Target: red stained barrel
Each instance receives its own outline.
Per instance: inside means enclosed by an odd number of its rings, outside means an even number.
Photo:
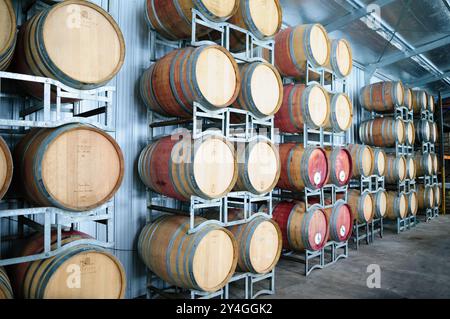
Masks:
[[[350,206],[342,200],[338,200],[335,204],[333,208],[329,208],[324,210],[325,214],[326,214],[329,226],[329,240],[337,242],[343,242],[347,241],[350,237],[352,233],[353,223],[353,219],[351,210]]]
[[[351,155],[349,151],[343,148],[337,148],[333,149],[326,149],[327,158],[329,175],[326,183],[331,183],[338,186],[343,186],[348,184],[352,176],[352,171],[353,167]]]

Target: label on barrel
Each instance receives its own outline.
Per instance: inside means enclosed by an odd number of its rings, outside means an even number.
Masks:
[[[346,230],[345,226],[343,224],[340,228],[340,234],[342,237],[345,236]]]
[[[341,182],[345,182],[346,179],[346,175],[344,171],[341,171],[339,175],[339,178]]]
[[[315,244],[318,245],[320,244],[322,240],[322,236],[321,233],[316,233],[315,238]]]
[[[321,174],[322,173],[318,172],[316,173],[315,173],[314,177],[314,181],[316,185],[320,184],[321,180]]]

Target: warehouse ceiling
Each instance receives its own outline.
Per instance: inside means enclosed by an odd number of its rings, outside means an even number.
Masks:
[[[352,43],[354,58],[357,62],[366,68],[369,74],[377,71],[393,79],[399,79],[411,86],[425,88],[437,94],[439,90],[444,96],[450,96],[450,0],[297,0],[280,0],[283,7],[284,23],[290,26],[318,22],[323,24],[330,33],[331,38],[344,37]],[[375,23],[367,23],[366,17],[371,17]]]

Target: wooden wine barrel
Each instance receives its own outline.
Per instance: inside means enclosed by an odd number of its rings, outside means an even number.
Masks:
[[[419,206],[417,193],[415,191],[411,191],[407,196],[408,202],[408,216],[416,216],[418,212]]]
[[[404,90],[404,106],[408,108],[409,111],[413,110],[413,93],[412,89],[405,87]]]
[[[312,189],[316,189],[320,188],[325,184],[328,174],[328,165],[325,151],[321,149],[310,146],[305,148],[302,144],[288,143],[280,145],[281,173],[278,184],[278,188],[296,191],[302,190],[306,187]]]
[[[432,187],[433,191],[434,203],[434,207],[440,207],[442,203],[441,190],[439,187],[440,186],[434,186]]]
[[[122,152],[119,146],[111,136],[101,130],[89,125],[75,124],[71,124],[51,129],[34,129],[20,141],[15,150],[15,160],[23,190],[28,200],[35,205],[46,207],[51,206],[66,210],[77,211],[84,211],[93,209],[100,206],[110,200],[115,194],[122,183],[124,172],[124,160]]]
[[[327,221],[329,226],[329,230],[328,232],[329,236],[329,240],[337,242],[343,242],[347,241],[350,237],[352,233],[353,225],[353,219],[351,209],[349,205],[342,200],[338,200],[332,208],[323,209],[327,217]]]
[[[406,167],[407,179],[413,180],[415,179],[417,175],[416,162],[414,157],[410,156],[405,158],[406,162]]]
[[[438,141],[439,132],[438,131],[438,126],[436,122],[429,122],[430,126],[430,142],[433,143],[437,143]]]
[[[426,92],[422,90],[413,90],[413,108],[414,114],[421,114],[422,110],[426,110],[428,103],[428,98]]]
[[[100,247],[82,244],[72,247],[56,256],[43,260],[20,264],[13,267],[11,279],[19,297],[30,299],[120,299],[125,297],[126,279],[125,270],[120,262],[116,257]],[[43,234],[38,234],[27,242],[20,255],[25,256],[42,253],[44,249],[44,238]],[[90,238],[90,236],[79,232],[72,231],[70,232],[62,232],[62,245],[76,241]],[[52,250],[56,249],[57,243],[56,230],[52,234]],[[77,273],[81,274],[79,281],[73,276]]]
[[[403,105],[404,101],[404,88],[402,82],[380,82],[363,87],[360,92],[360,103],[365,109],[369,111],[384,112],[390,112],[394,111],[395,107]]]
[[[280,31],[275,38],[275,65],[283,76],[298,78],[305,76],[307,68],[307,62],[309,62],[315,67],[323,67],[329,59],[330,53],[330,47],[328,35],[324,27],[319,24],[310,24],[308,25],[299,25],[295,27],[290,27]]]
[[[432,165],[432,173],[433,175],[437,175],[439,171],[439,162],[437,154],[431,153]]]
[[[387,194],[388,199],[387,202],[387,206],[386,217],[391,220],[395,220],[398,218],[403,219],[407,217],[408,211],[408,201],[407,196],[403,193],[399,193],[391,191],[388,191]]]
[[[4,268],[0,267],[0,300],[9,299],[13,299],[14,297],[13,291],[11,285],[9,278]]]
[[[374,207],[374,199],[371,193],[367,192],[362,193],[357,190],[350,190],[348,193],[348,204],[351,208],[353,219],[361,223],[367,223],[373,220],[375,212]]]
[[[160,217],[152,223],[145,226],[139,237],[138,244],[138,251],[142,260],[150,270],[165,281],[178,287],[209,292],[215,292],[225,286],[235,271],[238,258],[238,249],[236,240],[231,232],[226,229],[213,224],[206,225],[195,233],[188,234],[190,227],[190,217],[175,215]],[[196,216],[194,225],[199,225],[207,220]]]
[[[371,176],[374,171],[374,153],[372,148],[366,145],[350,144],[348,147],[352,157],[353,175],[354,177],[367,176]]]
[[[352,72],[353,64],[353,58],[352,49],[350,43],[346,39],[343,38],[339,39],[335,39],[331,40],[329,45],[330,49],[330,55],[328,61],[325,65],[325,67],[333,71],[334,74],[339,78],[345,78],[349,76]]]
[[[387,208],[387,200],[388,200],[386,191],[380,189],[377,193],[373,194],[374,210],[374,217],[379,219],[380,218],[384,218],[386,214]]]
[[[330,114],[330,102],[329,95],[323,87],[317,84],[313,84],[308,86],[302,84],[298,85],[288,85],[284,86],[283,102],[281,108],[275,116],[275,126],[281,130],[282,132],[293,133],[303,132],[305,123],[308,127],[317,129],[324,126]]]
[[[264,274],[269,272],[275,267],[279,260],[282,248],[282,236],[281,231],[277,223],[270,219],[263,217],[257,217],[248,223],[230,227],[229,229],[236,239],[238,247],[239,254],[238,258],[237,269],[242,272],[249,272],[257,274]]]
[[[387,160],[387,156],[384,150],[379,148],[375,148],[373,149],[374,155],[374,163],[373,165],[374,169],[373,174],[376,175],[381,176],[385,176],[386,172]]]
[[[7,69],[12,59],[14,52],[16,41],[16,17],[14,9],[11,0],[0,0],[0,71]]]
[[[416,133],[415,127],[413,122],[407,122],[405,125],[405,142],[407,145],[414,146],[415,143]]]
[[[2,137],[0,135],[0,200],[2,199],[8,190],[13,176],[13,160],[8,146]]]
[[[192,9],[195,8],[210,21],[220,22],[228,20],[237,10],[239,6],[239,0],[215,1],[217,0],[146,0],[146,20],[151,29],[155,30],[164,37],[170,40],[190,39],[192,32]],[[197,26],[197,37],[208,33],[210,29]]]
[[[326,148],[325,151],[327,156],[328,168],[328,176],[326,184],[331,183],[338,186],[343,186],[348,184],[352,176],[352,160],[351,155],[349,151],[343,148]]]
[[[274,221],[277,222],[281,230],[283,239],[283,248],[298,251],[303,251],[307,250],[312,251],[317,251],[323,248],[327,241],[328,235],[328,224],[325,212],[316,205],[310,207],[310,208],[307,212],[305,203],[301,202],[296,203],[283,201],[279,203],[274,207],[273,214]]]
[[[349,129],[353,122],[353,106],[351,101],[348,95],[344,93],[339,93],[335,94],[330,94],[330,109],[329,116],[325,124],[324,123],[324,128],[331,129],[335,132],[343,132]]]
[[[403,181],[408,178],[407,173],[407,163],[405,157],[401,156],[397,157],[394,155],[388,155],[387,158],[386,174],[385,179],[386,183],[391,184],[396,184]]]
[[[153,64],[145,71],[140,80],[140,91],[142,99],[148,108],[163,115],[190,118],[192,114],[194,101],[198,102],[205,108],[212,111],[231,105],[236,99],[239,93],[241,84],[239,70],[236,62],[230,53],[223,47],[216,45],[208,45],[195,48],[190,47],[176,50],[171,52]]]
[[[433,173],[433,159],[430,153],[420,154],[419,153],[415,155],[416,169],[417,176],[431,176]]]
[[[164,137],[148,145],[141,153],[138,164],[139,175],[143,183],[154,191],[167,196],[183,201],[189,201],[192,195],[207,199],[221,198],[232,190],[236,183],[238,176],[238,168],[234,157],[235,153],[234,147],[221,136],[213,134],[208,134],[199,139],[192,140],[188,137],[177,139],[171,136]]]
[[[429,208],[433,208],[435,203],[435,197],[434,191],[432,187],[426,186],[420,184],[418,185],[417,185],[418,205],[420,210],[425,210]]]
[[[396,145],[396,142],[403,144],[405,140],[405,125],[402,120],[397,120],[393,118],[389,117],[385,117],[381,118],[378,118],[361,123],[359,130],[360,140],[364,143],[372,146],[383,147],[392,147]]]
[[[278,33],[281,28],[282,22],[282,9],[279,0],[261,0],[257,1],[249,0],[240,0],[239,8],[231,18],[229,22],[243,29],[250,31],[254,37],[260,40],[270,40]],[[230,30],[230,46],[233,51],[245,50],[246,42],[246,35],[240,31]]]
[[[118,25],[110,15],[100,7],[88,1],[72,0],[62,2],[38,13],[23,25],[20,29],[15,59],[15,69],[18,73],[22,73],[52,78],[70,87],[84,90],[98,88],[109,82],[120,70],[124,62],[125,56],[125,42],[121,31]],[[25,88],[29,94],[42,99],[43,92],[42,85],[35,85],[30,82]]]
[[[264,62],[254,62],[240,65],[241,88],[239,95],[233,106],[237,108],[249,111],[257,117],[261,118],[267,117],[276,114],[280,108],[283,101],[283,85],[281,77],[275,67],[268,63]]]
[[[234,189],[238,191],[248,191],[251,193],[259,195],[265,194],[271,191],[277,184],[280,176],[281,168],[279,153],[275,145],[267,138],[263,136],[257,136],[248,143],[237,143],[236,158],[238,169],[238,178]]]
[[[429,142],[431,141],[432,133],[431,129],[430,122],[424,119],[420,120],[415,121],[416,134],[416,141],[420,143]]]
[[[435,109],[435,99],[433,95],[429,94],[428,95],[428,102],[427,107],[428,105],[428,110],[433,113],[434,113]]]

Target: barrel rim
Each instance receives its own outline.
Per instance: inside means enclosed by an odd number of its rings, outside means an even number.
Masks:
[[[337,55],[335,54],[331,54],[330,52],[330,59],[332,68],[336,75],[341,78],[345,78],[351,75],[353,70],[353,53],[352,48],[349,42],[344,38],[338,38],[340,39],[335,39],[331,40],[331,51],[335,51],[338,47],[339,43],[343,42],[347,48],[349,54],[350,62],[348,72],[347,74],[344,74],[340,68],[337,59]]]

